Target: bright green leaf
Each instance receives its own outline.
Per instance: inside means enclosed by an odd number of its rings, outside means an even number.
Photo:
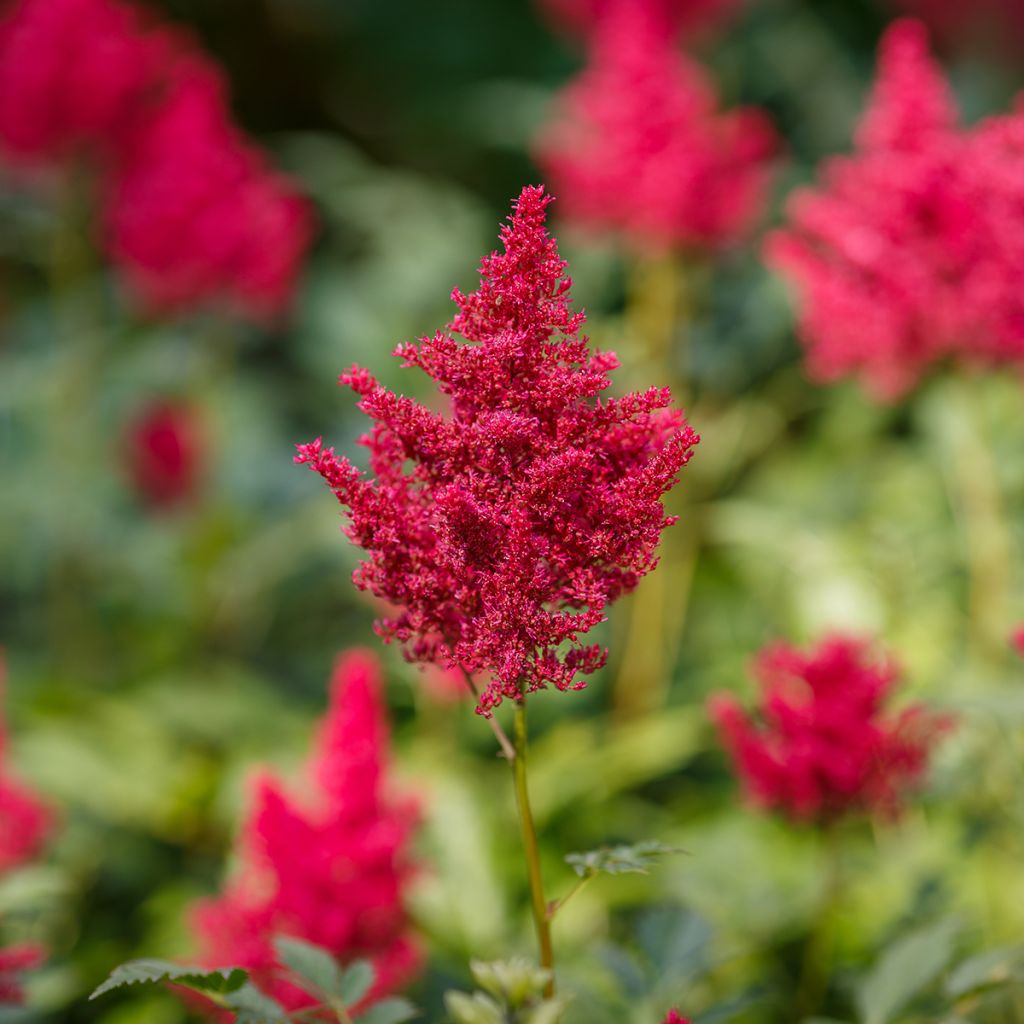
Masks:
[[[358,1017],[357,1024],[403,1024],[418,1015],[418,1011],[414,1005],[404,998],[389,998],[375,1004],[364,1013]]]
[[[363,960],[355,960],[345,969],[340,980],[338,993],[343,1003],[347,1006],[356,1004],[365,997],[373,985],[375,977],[375,969],[369,961]]]
[[[903,1007],[937,978],[952,956],[957,924],[954,920],[948,920],[916,931],[894,943],[884,954],[859,987],[858,1002],[863,1024],[888,1024]]]
[[[291,937],[279,936],[273,942],[278,957],[293,975],[293,981],[305,990],[314,995],[322,993],[334,997],[342,997],[342,984],[343,972],[331,954],[322,948],[308,942]],[[346,1003],[357,1001],[345,999]]]
[[[565,859],[580,877],[602,873],[612,874],[631,873],[646,873],[658,860],[666,855],[683,852],[677,848],[669,847],[656,840],[649,840],[633,844],[605,847],[585,852],[568,854]]]
[[[498,1003],[483,993],[468,994],[456,991],[445,992],[444,1000],[447,1011],[454,1024],[505,1024],[505,1017]]]
[[[231,967],[219,968],[207,971],[197,967],[183,966],[156,959],[139,959],[129,961],[114,968],[109,977],[88,998],[94,999],[103,994],[126,985],[171,982],[205,993],[226,994],[239,990],[246,982],[248,975],[243,969]]]

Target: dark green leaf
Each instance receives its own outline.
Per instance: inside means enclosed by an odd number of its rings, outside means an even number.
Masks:
[[[367,960],[358,960],[351,963],[344,971],[340,979],[338,994],[345,1005],[350,1006],[356,1004],[365,997],[374,983],[375,975],[374,966]]]
[[[322,993],[328,996],[343,998],[342,991],[343,972],[331,954],[320,947],[296,938],[281,936],[274,939],[274,946],[278,957],[293,975],[292,980],[300,987],[314,995]],[[346,1004],[357,1001],[344,998]]]
[[[115,967],[107,979],[88,998],[93,999],[109,991],[128,985],[167,982],[172,982],[200,992],[222,994],[234,992],[244,985],[248,976],[243,969],[231,967],[219,968],[207,971],[197,967],[183,966],[156,959],[136,959]]]
[[[404,998],[390,998],[377,1003],[357,1018],[357,1024],[402,1024],[418,1015],[418,1011],[414,1005]]]
[[[645,873],[665,855],[684,852],[677,848],[669,847],[656,840],[649,840],[633,844],[605,847],[580,853],[573,853],[566,856],[566,860],[580,877],[602,873],[612,874],[631,873]]]
[[[958,924],[952,920],[946,920],[915,932],[899,940],[888,949],[860,985],[858,993],[858,1003],[863,1024],[887,1024],[907,1003],[935,980],[951,958]]]

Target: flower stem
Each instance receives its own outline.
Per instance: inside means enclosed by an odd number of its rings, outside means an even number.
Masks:
[[[512,763],[517,807],[527,865],[531,899],[531,907],[537,935],[541,966],[552,973],[544,991],[545,998],[554,996],[554,961],[548,907],[544,894],[537,834],[530,806],[527,782],[527,729],[525,700],[521,699],[516,706],[514,726],[515,755]]]
[[[497,740],[503,755],[510,763],[516,759],[516,751],[504,730],[492,713],[486,718]],[[479,690],[468,671],[460,665],[459,667],[468,688],[478,703],[480,698]]]
[[[796,999],[796,1020],[815,1016],[827,991],[834,952],[836,933],[836,917],[843,891],[841,845],[838,830],[834,823],[824,825],[822,834],[825,875],[824,888],[817,916],[807,942]]]

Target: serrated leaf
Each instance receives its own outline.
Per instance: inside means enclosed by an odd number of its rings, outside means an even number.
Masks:
[[[969,958],[958,965],[952,970],[945,984],[945,992],[950,998],[957,999],[969,993],[1013,980],[1015,976],[1015,970],[1024,958],[1024,947],[1012,946],[990,950]]]
[[[340,978],[338,995],[347,1007],[356,1004],[362,1000],[370,990],[374,982],[376,973],[372,963],[366,960],[357,960],[348,965]]]
[[[89,995],[90,1000],[115,989],[128,985],[172,982],[204,993],[225,994],[237,991],[246,983],[248,976],[246,971],[235,967],[227,967],[208,970],[192,966],[183,966],[157,959],[139,959],[129,961],[114,968],[109,977]]]
[[[951,919],[916,931],[894,943],[885,953],[859,986],[857,1000],[863,1024],[887,1024],[915,996],[935,980],[951,958],[957,923]]]
[[[245,984],[241,988],[225,997],[224,1003],[237,1013],[235,1024],[281,1024],[288,1021],[288,1013],[281,1005],[251,984]]]
[[[287,936],[280,936],[274,939],[274,947],[279,959],[291,972],[293,981],[300,987],[314,995],[322,993],[332,997],[342,998],[346,1003],[357,1001],[344,999],[342,992],[343,971],[331,954],[322,948],[306,941]]]
[[[599,848],[594,850],[569,854],[565,859],[580,877],[601,873],[613,874],[630,873],[647,873],[650,867],[654,866],[660,858],[670,854],[681,853],[680,849],[667,846],[656,840],[649,840],[631,844],[624,844]]]
[[[551,972],[538,966],[523,958],[514,958],[509,960],[489,962],[475,960],[471,962],[470,969],[474,979],[480,988],[508,1003],[510,1008],[515,1009],[519,1007],[531,998],[541,995],[545,986],[551,979]]]
[[[402,1024],[418,1015],[418,1011],[414,1005],[404,998],[397,997],[383,1000],[375,1004],[357,1018],[357,1024]]]

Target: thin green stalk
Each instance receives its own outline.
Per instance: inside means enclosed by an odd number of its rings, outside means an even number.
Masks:
[[[837,827],[833,824],[825,824],[823,832],[825,867],[825,885],[819,910],[806,946],[796,998],[796,1019],[801,1020],[815,1015],[827,990],[830,971],[834,957],[836,916],[841,899],[843,888],[841,845]]]
[[[514,725],[514,746],[515,756],[512,761],[517,808],[527,865],[531,899],[531,908],[534,920],[540,955],[540,965],[550,972],[550,980],[544,988],[544,997],[551,998],[555,994],[554,975],[554,961],[548,907],[544,894],[538,838],[530,806],[527,781],[527,728],[525,699],[520,699],[516,706]]]

